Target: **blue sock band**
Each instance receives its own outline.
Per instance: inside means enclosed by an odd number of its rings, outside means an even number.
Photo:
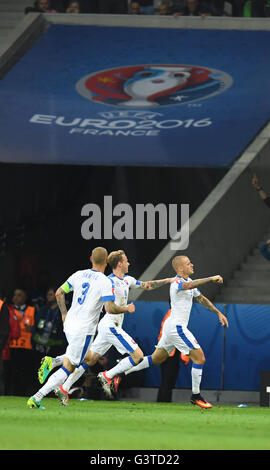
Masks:
[[[88,370],[89,366],[87,363],[82,363],[81,366],[85,369],[83,370]]]
[[[194,369],[201,369],[204,367],[202,366],[204,365],[200,364],[193,363],[192,366]]]
[[[70,372],[63,366],[61,367],[67,375],[68,377],[70,374]]]
[[[133,360],[131,356],[129,356],[129,359],[132,365],[135,366],[136,366],[136,364],[134,360]]]
[[[150,368],[153,364],[152,356],[150,355],[148,356],[146,356],[148,360],[149,366]]]

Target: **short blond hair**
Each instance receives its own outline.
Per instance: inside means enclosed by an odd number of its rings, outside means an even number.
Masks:
[[[92,260],[93,264],[100,266],[104,265],[107,261],[108,255],[108,253],[106,249],[102,247],[96,247],[92,252]]]
[[[179,256],[174,257],[172,261],[172,266],[175,271],[176,273],[178,269],[178,268],[183,262],[183,260],[187,258],[187,257],[183,255],[179,255]]]
[[[126,253],[122,250],[118,250],[110,253],[108,257],[108,262],[112,270],[116,268],[119,262],[121,262],[123,257],[125,254]]]

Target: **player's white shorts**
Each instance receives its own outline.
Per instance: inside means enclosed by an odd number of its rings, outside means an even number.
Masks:
[[[137,349],[138,345],[122,328],[116,326],[108,325],[104,325],[101,329],[99,326],[98,334],[91,346],[91,351],[98,353],[101,357],[107,352],[112,345],[118,350],[120,354],[131,354]]]
[[[93,342],[94,336],[93,334],[84,335],[73,335],[69,333],[65,333],[67,338],[68,344],[65,355],[70,361],[73,366],[78,366],[82,363],[87,351]]]
[[[200,347],[196,339],[186,326],[178,325],[171,321],[170,316],[164,323],[163,328],[162,335],[160,340],[156,348],[161,348],[166,350],[170,354],[175,347],[181,352],[186,355],[188,355],[192,349],[199,349]]]

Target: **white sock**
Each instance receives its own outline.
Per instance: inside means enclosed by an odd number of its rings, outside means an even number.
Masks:
[[[192,384],[192,393],[195,394],[199,394],[200,392],[200,384],[201,382],[203,365],[201,364],[197,364],[193,363],[191,370]]]
[[[52,358],[52,367],[54,368],[62,365],[65,357],[65,354],[58,356],[54,358]]]
[[[108,371],[106,372],[106,376],[111,379],[115,376],[120,374],[133,367],[134,366],[136,366],[136,363],[134,361],[131,356],[130,356],[123,359],[114,367]]]
[[[74,371],[69,375],[67,379],[62,385],[63,389],[68,392],[73,384],[81,377],[88,368],[88,366],[89,365],[85,364],[78,367],[76,367]]]
[[[125,375],[127,375],[134,372],[142,370],[149,367],[153,365],[152,357],[150,356],[145,356],[140,363],[130,369],[126,371],[125,370]]]
[[[39,389],[39,390],[34,396],[34,398],[38,401],[40,401],[44,396],[48,395],[51,391],[59,386],[63,383],[64,383],[66,379],[69,375],[70,374],[68,370],[64,367],[63,366],[51,375],[45,385]]]

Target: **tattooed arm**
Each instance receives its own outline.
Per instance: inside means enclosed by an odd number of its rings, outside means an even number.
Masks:
[[[64,291],[61,286],[60,288],[58,288],[55,294],[58,306],[61,312],[62,316],[62,321],[64,324],[65,318],[66,320],[67,310],[65,300],[65,291]]]
[[[182,291],[183,290],[193,289],[210,282],[214,282],[220,284],[224,283],[223,282],[223,278],[219,275],[215,275],[215,276],[208,277],[195,280],[191,280],[183,283],[182,287]]]
[[[220,323],[224,326],[227,326],[228,328],[228,323],[227,319],[213,304],[210,300],[201,294],[199,296],[195,297],[194,296],[194,301],[199,303],[206,308],[216,314],[219,318]]]
[[[157,288],[161,287],[166,284],[170,284],[175,281],[175,277],[171,278],[168,278],[160,280],[144,281],[140,281],[140,287],[145,290],[153,290]]]

